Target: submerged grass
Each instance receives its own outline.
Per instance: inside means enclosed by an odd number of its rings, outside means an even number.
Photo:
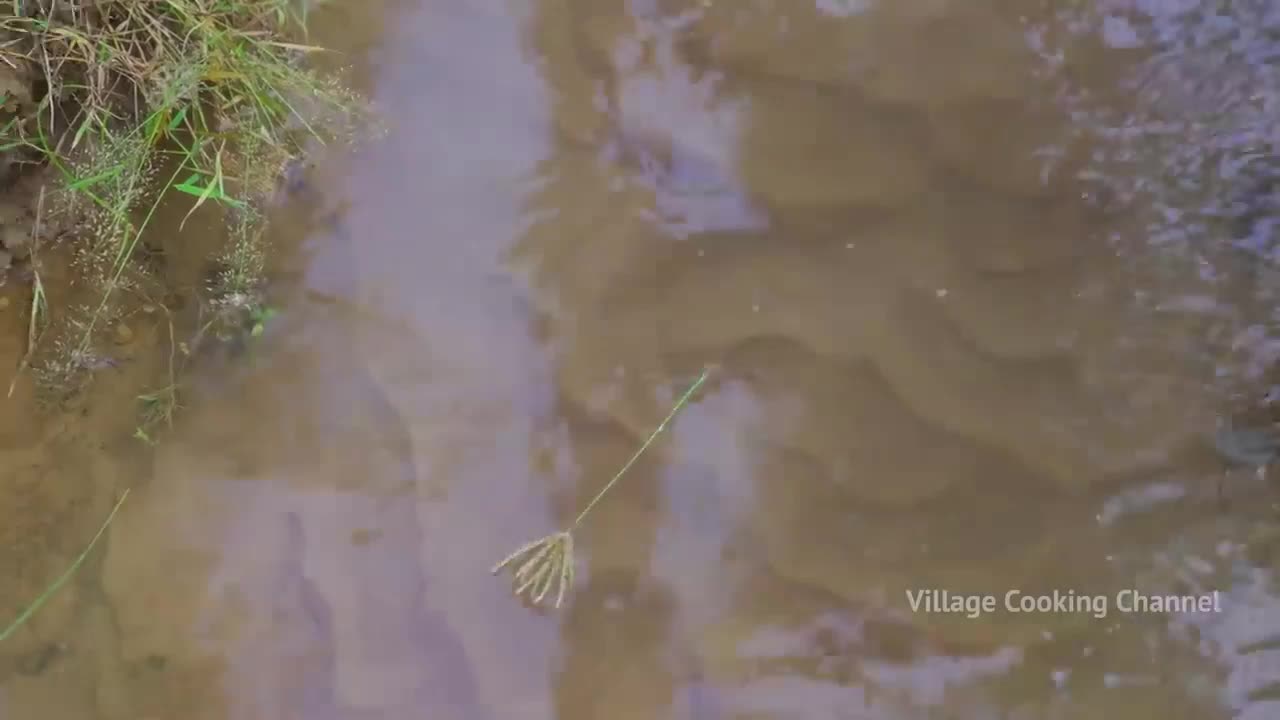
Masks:
[[[94,287],[93,300],[70,309],[48,360],[35,370],[42,387],[68,389],[100,362],[94,342],[115,317],[118,297],[139,282],[134,255],[163,198],[187,195],[193,203],[182,224],[201,207],[218,206],[227,220],[230,239],[219,260],[222,269],[204,290],[212,318],[238,326],[262,311],[264,262],[263,218],[281,173],[311,139],[325,141],[352,135],[365,115],[361,98],[303,66],[303,57],[319,49],[288,40],[305,34],[307,0],[0,0],[0,62],[31,81],[33,90],[7,122],[0,116],[0,150],[52,168],[59,180],[59,209],[76,220],[72,232],[78,243],[76,275]]]
[[[494,575],[511,568],[514,595],[525,597],[535,605],[541,603],[554,588],[556,592],[555,607],[560,607],[573,583],[575,573],[574,544],[572,534],[607,493],[613,488],[708,378],[710,370],[706,368],[678,400],[668,414],[627,462],[584,508],[567,528],[522,545],[496,564],[491,570]]]
[[[44,286],[38,268],[38,247],[40,232],[40,219],[43,213],[44,199],[44,191],[42,187],[37,202],[35,223],[31,233],[32,283],[32,297],[29,310],[28,329],[24,354],[17,371],[9,386],[8,396],[12,396],[20,374],[29,364],[47,317],[48,307]]]
[[[5,627],[0,633],[0,642],[4,641],[21,627],[73,576],[89,555],[109,526],[128,495],[129,491],[127,488],[121,495],[97,532],[80,554],[64,572],[57,578],[36,598],[20,612],[18,616]]]

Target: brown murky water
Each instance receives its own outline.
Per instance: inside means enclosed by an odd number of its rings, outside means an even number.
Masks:
[[[1201,209],[1255,192],[1244,181],[1189,188],[1169,179],[1170,148],[1195,149],[1201,123],[1156,133],[1222,83],[1185,74],[1205,65],[1159,46],[1181,15],[1146,4],[829,0],[806,3],[584,0],[341,3],[317,16],[316,41],[341,48],[393,121],[390,133],[349,156],[331,152],[275,223],[280,316],[252,352],[201,367],[177,427],[150,456],[102,410],[35,434],[17,417],[0,418],[10,492],[0,499],[6,546],[23,546],[22,590],[37,588],[78,552],[123,486],[133,489],[96,560],[3,651],[0,717],[51,720],[818,718],[1275,718],[1280,659],[1265,642],[1280,631],[1280,599],[1272,584],[1275,494],[1250,471],[1225,468],[1206,438],[1268,382],[1270,272],[1256,256],[1210,243],[1241,223]],[[487,569],[516,544],[559,527],[608,480],[703,364],[719,366],[712,383],[579,531],[580,578],[567,610],[539,613],[515,601]],[[1220,593],[1221,613],[1006,612],[1004,593],[1107,595]],[[912,609],[909,593],[994,594],[1002,607],[976,618]]]

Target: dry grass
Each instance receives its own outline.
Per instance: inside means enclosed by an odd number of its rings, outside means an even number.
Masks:
[[[511,571],[514,595],[525,598],[536,606],[544,600],[552,590],[557,590],[553,607],[560,608],[573,584],[575,575],[575,559],[572,532],[582,524],[593,509],[622,478],[710,376],[710,369],[705,369],[680,397],[667,415],[625,464],[582,510],[567,528],[526,543],[509,554],[491,568],[491,573],[498,574],[507,570]]]

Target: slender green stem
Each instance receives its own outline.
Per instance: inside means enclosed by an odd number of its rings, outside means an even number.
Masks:
[[[72,564],[38,597],[19,614],[0,634],[0,642],[4,641],[33,616],[53,594],[67,582],[85,560],[112,521],[120,507],[128,495],[129,490],[126,489],[114,506],[104,522],[90,542]]]
[[[578,527],[592,509],[624,475],[687,402],[708,377],[710,370],[704,369],[700,376],[683,394],[665,418],[650,435],[631,458],[587,505],[581,512],[570,526],[570,530]]]

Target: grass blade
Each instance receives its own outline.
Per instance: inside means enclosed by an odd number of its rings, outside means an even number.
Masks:
[[[95,546],[110,524],[129,493],[127,488],[114,506],[102,525],[86,547],[71,565],[11,622],[0,634],[0,642],[4,641],[31,618],[75,573],[83,563]]]

